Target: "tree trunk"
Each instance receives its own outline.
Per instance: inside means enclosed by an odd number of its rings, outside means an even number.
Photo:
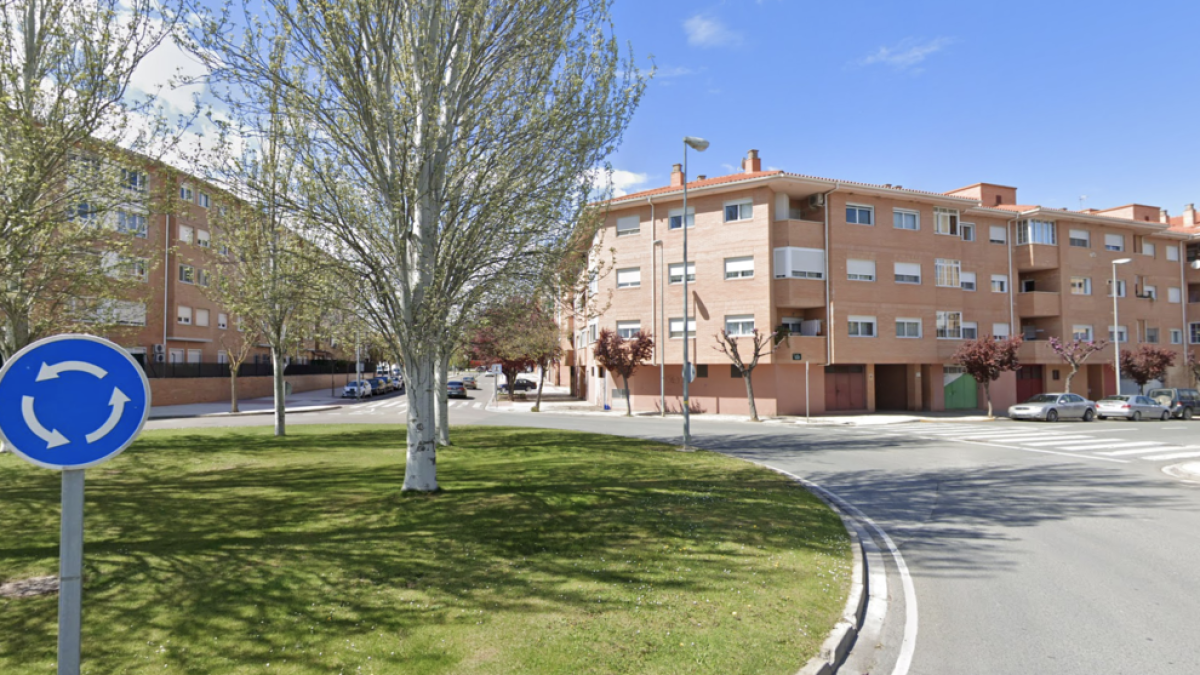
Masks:
[[[631,398],[628,382],[628,377],[622,374],[622,380],[625,392],[625,397],[627,405],[627,416],[632,417]]]
[[[746,386],[751,420],[751,421],[756,422],[760,421],[757,414],[756,406],[753,391],[751,375],[752,371],[748,370],[742,374]]]
[[[239,413],[239,406],[237,386],[237,367],[231,365],[230,370],[231,403],[231,413]]]
[[[542,396],[545,377],[545,366],[539,366],[540,374],[537,395],[535,405],[532,410],[535,412],[540,412],[540,405],[542,401]]]
[[[511,403],[515,403],[515,384],[519,371],[515,370],[510,371],[504,371],[503,373],[506,379],[508,390],[508,395]]]
[[[987,404],[987,413],[988,419],[994,419],[992,402],[990,396],[990,381],[985,381],[983,385],[985,392],[985,397]]]
[[[448,353],[437,356],[435,384],[436,405],[435,409],[436,427],[436,441],[439,446],[451,446],[449,431],[448,395],[448,370],[450,357]]]
[[[286,405],[283,355],[278,348],[273,346],[271,350],[273,369],[274,408],[275,436],[286,436],[285,409]]]
[[[408,390],[407,453],[403,491],[433,492],[438,489],[436,470],[436,451],[434,407],[435,403],[434,385],[435,358],[431,355],[421,355],[405,359],[405,374]]]
[[[1065,383],[1065,393],[1071,393],[1071,385],[1073,378],[1076,374],[1078,370],[1078,366],[1072,364],[1072,369],[1066,378]]]

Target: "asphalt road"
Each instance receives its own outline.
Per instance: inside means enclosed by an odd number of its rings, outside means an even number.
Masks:
[[[1193,590],[1200,587],[1200,486],[1165,474],[1166,467],[1200,459],[1200,420],[1189,422],[932,423],[871,427],[803,426],[712,421],[696,416],[692,431],[697,446],[757,461],[811,480],[853,505],[894,542],[898,554],[893,557],[883,536],[875,536],[887,573],[887,615],[857,646],[843,673],[961,675],[1032,673],[1081,674],[1200,673],[1200,643],[1194,627],[1200,605]],[[491,394],[486,388],[450,408],[453,423],[550,427],[619,434],[679,442],[680,419],[491,412],[482,408]],[[406,403],[402,396],[354,404],[335,411],[290,416],[289,424],[403,422]],[[229,425],[270,425],[270,417],[151,421],[146,428]],[[906,569],[912,586],[907,593],[902,567]]]

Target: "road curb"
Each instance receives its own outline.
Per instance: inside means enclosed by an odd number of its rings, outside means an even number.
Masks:
[[[237,417],[261,415],[274,415],[274,409],[267,409],[232,413],[227,412],[217,413],[187,414],[155,416],[152,412],[148,420],[192,419],[197,418],[210,418]],[[339,409],[344,406],[338,404],[333,405],[311,406],[293,409],[285,409],[285,414],[299,414]]]

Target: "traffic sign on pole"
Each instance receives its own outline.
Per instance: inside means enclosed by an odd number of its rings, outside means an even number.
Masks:
[[[103,463],[123,451],[140,433],[150,411],[151,397],[149,383],[141,366],[120,346],[97,336],[71,334],[55,336],[38,341],[19,351],[0,368],[0,437],[16,455],[38,466],[62,471],[62,502],[60,547],[58,675],[79,675],[81,659],[81,635],[84,469]]]

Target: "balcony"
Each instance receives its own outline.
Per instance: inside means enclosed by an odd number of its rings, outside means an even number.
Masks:
[[[792,335],[775,350],[769,362],[779,364],[800,363],[807,362],[824,364],[826,359],[826,336],[802,336]],[[795,357],[800,354],[800,358]]]
[[[824,281],[820,279],[796,279],[787,278],[772,280],[774,301],[775,306],[803,309],[824,308]]]
[[[1036,244],[1027,244],[1014,247],[1013,252],[1013,262],[1015,269],[1019,272],[1026,272],[1059,268],[1059,250],[1057,246]]]
[[[1021,363],[1040,364],[1047,364],[1062,363],[1062,359],[1053,351],[1048,340],[1026,340],[1021,346],[1018,351],[1018,357]]]
[[[1060,292],[1032,291],[1017,294],[1016,306],[1018,315],[1024,318],[1049,317],[1061,315],[1062,309],[1061,296]]]

